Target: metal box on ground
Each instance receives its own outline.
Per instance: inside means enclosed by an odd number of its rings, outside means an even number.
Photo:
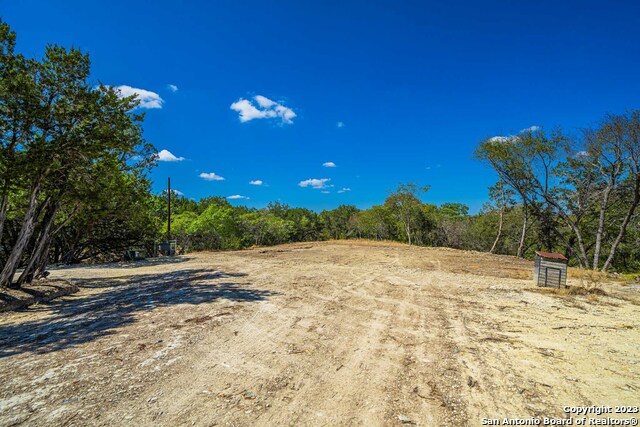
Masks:
[[[534,264],[534,280],[537,286],[544,287],[552,287],[557,288],[566,287],[567,273],[567,265],[568,259],[561,254],[537,251]]]

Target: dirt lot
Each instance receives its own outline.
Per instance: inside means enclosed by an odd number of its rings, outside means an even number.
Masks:
[[[448,426],[481,425],[481,418],[563,416],[564,405],[638,405],[640,401],[640,306],[637,288],[613,284],[602,285],[609,296],[577,296],[545,294],[532,289],[532,263],[511,258],[450,250],[364,242],[326,242],[221,253],[206,253],[127,264],[76,267],[54,270],[51,277],[77,281],[81,292],[19,312],[0,314],[0,425],[236,425],[395,425]]]

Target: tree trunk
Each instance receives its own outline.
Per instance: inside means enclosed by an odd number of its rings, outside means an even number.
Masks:
[[[8,201],[8,196],[7,191],[4,191],[2,197],[0,201],[0,243],[2,240],[4,225],[6,217],[6,212]]]
[[[51,229],[53,225],[58,207],[58,203],[52,203],[47,210],[43,219],[43,225],[39,235],[33,252],[23,272],[17,281],[17,285],[21,286],[32,281],[34,277],[38,272],[38,268],[44,270],[42,265],[43,261],[46,268],[46,260],[48,256],[48,251],[51,234]]]
[[[550,197],[548,193],[543,193],[542,195],[547,202],[548,203],[557,210],[558,214],[573,231],[577,239],[579,249],[581,253],[576,253],[576,257],[580,258],[580,264],[585,268],[590,268],[589,260],[587,255],[587,251],[585,248],[581,233],[576,223],[566,214],[562,208],[554,199]]]
[[[568,259],[569,259],[573,256],[575,252],[573,246],[575,245],[575,241],[576,239],[574,235],[570,235],[568,240],[566,242],[566,248],[564,254],[564,256]],[[580,257],[576,255],[576,259],[577,259],[580,266],[581,267],[583,267],[582,261]]]
[[[603,198],[600,209],[598,225],[595,244],[593,262],[592,266],[593,270],[597,270],[599,265],[599,261],[604,230],[605,223],[606,209],[608,205],[610,194],[612,190],[612,186],[608,185],[604,193]]]
[[[620,224],[619,232],[614,241],[611,248],[609,255],[602,268],[602,271],[606,271],[610,267],[615,255],[616,250],[624,236],[628,225],[637,207],[640,202],[640,175],[636,177],[636,181],[634,191],[634,198],[621,225]]]
[[[13,278],[17,269],[23,253],[30,239],[35,227],[35,223],[37,207],[37,199],[40,192],[40,184],[38,181],[32,190],[29,205],[23,221],[22,227],[12,250],[0,274],[0,288],[6,288],[12,285]]]
[[[22,287],[23,285],[31,283],[35,279],[41,277],[45,271],[48,263],[51,235],[45,237],[41,236],[38,237],[38,244],[25,269],[16,282],[17,287]]]
[[[519,245],[516,256],[519,258],[523,257],[524,248],[526,235],[528,222],[528,207],[526,202],[523,202],[523,223],[521,237]]]
[[[0,202],[0,243],[2,239],[6,217],[6,211],[8,203],[8,197],[10,186],[11,177],[13,166],[15,151],[18,144],[24,140],[25,134],[23,134],[19,139],[15,137],[15,131],[11,143],[4,154],[6,156],[7,168],[4,173],[5,173],[4,183],[2,191],[2,199]]]
[[[49,264],[49,260],[51,240],[51,236],[50,235],[46,242],[46,245],[44,249],[41,254],[41,256],[36,265],[34,276],[35,279],[38,279],[42,277],[46,277],[48,275],[46,269]]]
[[[500,212],[498,229],[496,238],[489,252],[494,253],[496,247],[501,236],[502,228],[503,228],[504,210],[504,206],[502,206]]]

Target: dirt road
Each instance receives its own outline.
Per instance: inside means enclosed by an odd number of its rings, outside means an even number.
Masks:
[[[640,401],[640,311],[635,290],[616,285],[603,285],[609,296],[560,297],[532,291],[531,263],[511,258],[456,251],[364,242],[326,242],[221,253],[205,253],[126,264],[75,267],[55,270],[51,276],[76,281],[82,286],[80,293],[21,312],[0,314],[0,425],[219,425],[223,426],[284,425],[394,425],[447,426],[481,425],[481,418],[563,416],[564,405],[638,405]]]

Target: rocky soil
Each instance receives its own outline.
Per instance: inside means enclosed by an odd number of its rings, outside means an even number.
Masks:
[[[540,291],[532,286],[532,263],[513,258],[446,249],[409,247],[395,244],[350,241],[297,244],[235,252],[203,253],[124,264],[85,266],[53,270],[50,278],[70,280],[80,286],[80,292],[18,312],[0,313],[0,425],[194,425],[201,426],[308,425],[398,425],[451,426],[480,425],[482,418],[564,416],[564,405],[638,405],[640,393],[640,289],[613,283],[600,284],[606,295]],[[584,280],[571,279],[571,285],[584,285]]]

